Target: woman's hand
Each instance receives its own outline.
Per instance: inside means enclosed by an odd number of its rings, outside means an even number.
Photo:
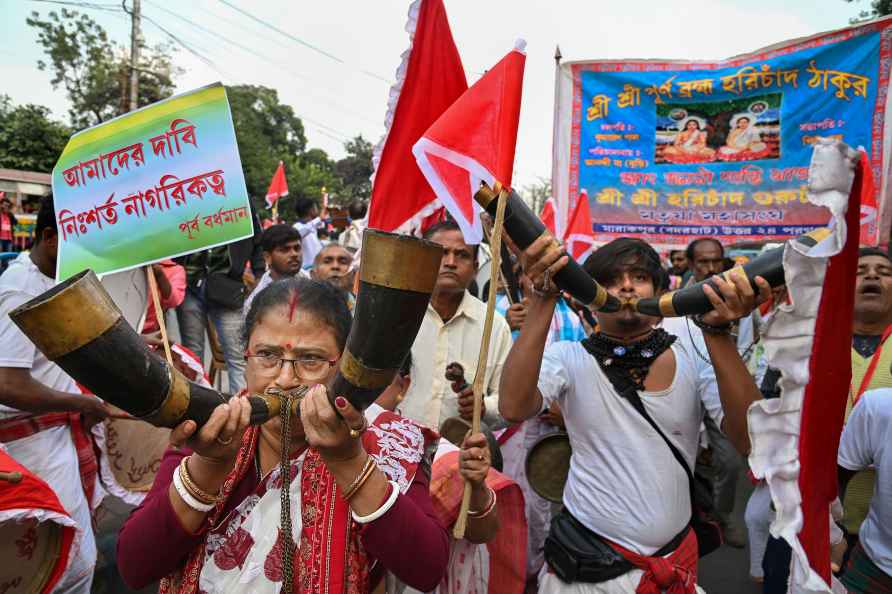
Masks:
[[[469,434],[463,441],[459,457],[459,469],[461,476],[475,488],[483,487],[486,476],[490,468],[490,452],[486,438],[483,433]]]
[[[363,449],[359,436],[351,437],[351,428],[361,434],[367,426],[363,414],[355,409],[346,398],[339,396],[335,399],[336,411],[329,400],[325,386],[317,385],[310,390],[300,403],[301,419],[308,444],[318,451],[327,464],[352,460],[362,454]]]
[[[250,423],[250,406],[247,396],[238,396],[230,399],[228,403],[217,406],[208,421],[199,429],[194,421],[189,420],[180,424],[172,430],[170,437],[171,444],[177,447],[185,445],[193,449],[199,460],[220,467],[230,468],[234,462],[240,447],[243,433]]]

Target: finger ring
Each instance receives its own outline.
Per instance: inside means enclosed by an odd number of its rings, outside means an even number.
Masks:
[[[359,429],[353,428],[349,428],[349,434],[352,439],[357,439],[367,430],[368,426],[368,422],[364,419],[363,425]]]
[[[481,461],[485,459],[485,456],[481,454],[477,456],[477,459]]]
[[[225,446],[231,444],[233,440],[233,437],[231,436],[227,439],[225,440],[221,439],[219,436],[214,440],[218,443]]]

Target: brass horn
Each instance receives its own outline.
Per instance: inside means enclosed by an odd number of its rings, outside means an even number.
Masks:
[[[540,220],[514,191],[503,188],[497,181],[492,189],[484,182],[474,196],[475,200],[491,215],[495,215],[499,194],[504,191],[509,192],[505,209],[504,228],[511,239],[520,249],[525,249],[543,234],[550,234]],[[621,302],[587,274],[577,262],[570,258],[569,264],[556,274],[554,280],[558,287],[592,309],[608,312],[618,311],[622,306]]]
[[[711,310],[712,306],[703,289],[704,285],[709,284],[718,292],[713,280],[707,279],[696,284],[664,294],[658,297],[642,299],[633,304],[635,309],[644,314],[665,317],[675,317],[706,313]],[[755,282],[755,276],[762,276],[772,288],[785,284],[783,265],[783,247],[778,247],[764,253],[742,267],[743,271],[754,290],[758,291]],[[830,234],[829,228],[821,228],[791,240],[809,247],[814,246]],[[725,271],[721,277],[730,282],[731,271]]]
[[[157,426],[173,427],[187,419],[204,424],[216,406],[227,401],[230,396],[188,381],[182,374],[150,350],[125,319],[94,273],[88,270],[78,274],[12,311],[10,317],[37,348],[73,378],[101,398],[136,417]],[[345,396],[360,410],[370,405],[390,382],[417,335],[438,274],[442,247],[427,241],[375,231],[365,231],[360,288],[348,342],[328,393]],[[260,424],[281,413],[279,394],[272,390],[262,395],[250,394],[252,424]],[[288,391],[298,398],[293,401],[294,408],[306,388]]]

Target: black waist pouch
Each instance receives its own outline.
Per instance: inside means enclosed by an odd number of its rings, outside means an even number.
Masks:
[[[552,519],[549,532],[544,544],[544,556],[550,567],[561,580],[568,583],[576,582],[597,583],[607,581],[629,572],[635,567],[618,553],[598,535],[583,525],[566,510],[563,510]]]

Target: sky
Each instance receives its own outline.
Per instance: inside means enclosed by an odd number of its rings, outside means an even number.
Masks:
[[[150,45],[168,39],[162,27],[192,49],[178,48],[173,61],[186,71],[176,80],[178,92],[215,82],[264,85],[276,89],[282,102],[291,106],[304,121],[309,146],[322,148],[335,159],[344,156],[344,142],[360,133],[374,144],[382,137],[388,95],[401,54],[410,44],[405,28],[409,0],[142,0],[143,20],[143,36]],[[527,57],[513,186],[522,187],[551,174],[554,62],[555,45],[559,45],[564,61],[604,59],[722,59],[785,40],[847,26],[851,17],[868,8],[869,0],[681,0],[444,0],[451,28],[471,84],[523,38],[527,41]],[[0,0],[0,93],[7,93],[16,104],[35,103],[49,106],[56,118],[67,121],[67,101],[63,88],[53,90],[50,75],[35,66],[43,56],[35,31],[24,23],[31,11],[48,12],[62,7],[51,2],[34,0]],[[130,22],[117,1],[93,0],[89,3],[107,10],[83,8],[121,44],[129,44]],[[277,33],[259,20],[283,31]]]

